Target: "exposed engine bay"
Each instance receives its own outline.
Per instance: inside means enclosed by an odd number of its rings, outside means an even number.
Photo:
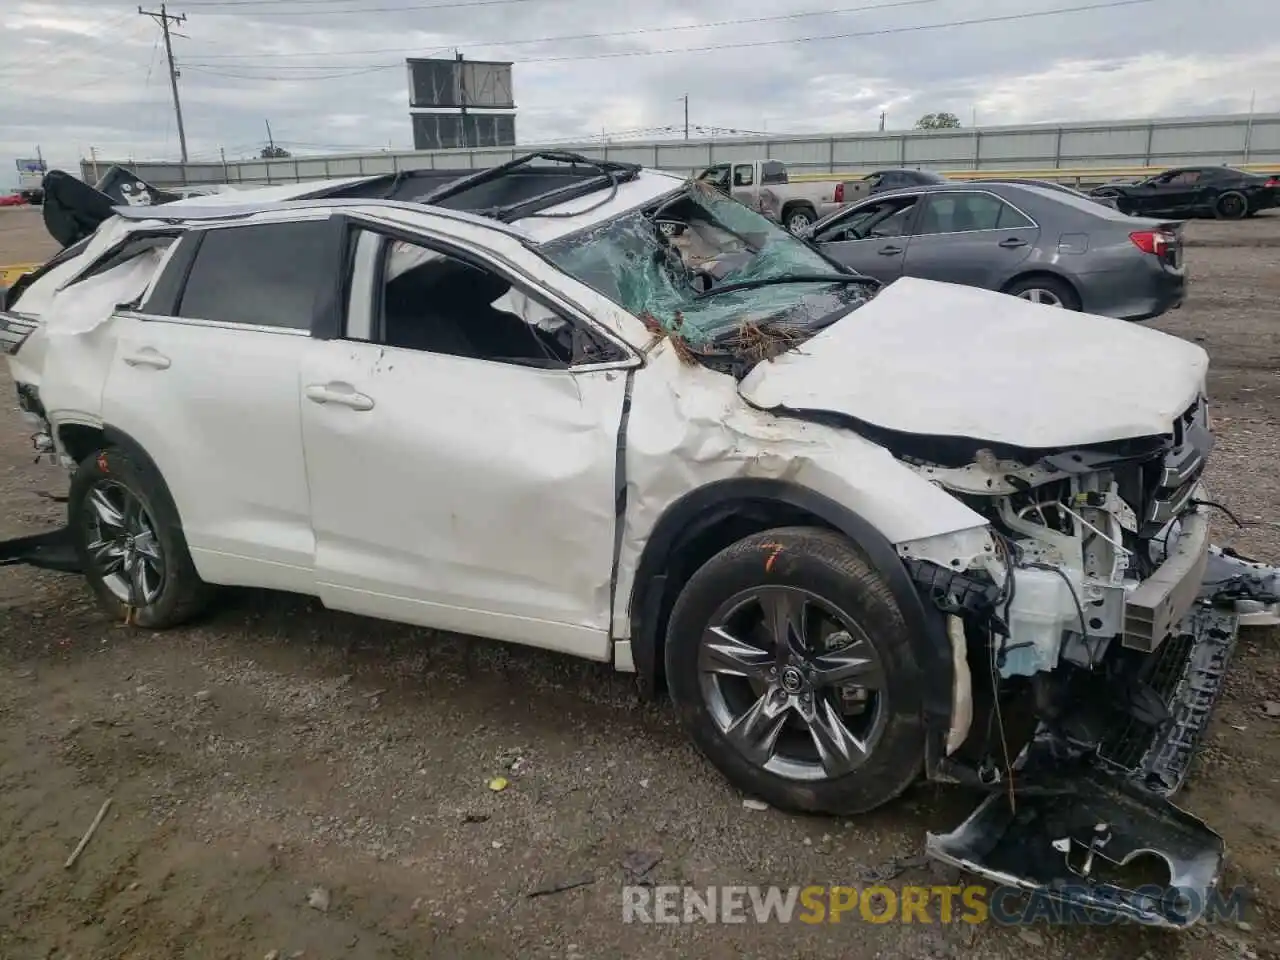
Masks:
[[[1181,414],[1165,442],[1122,450],[1068,451],[1046,455],[1029,464],[981,450],[967,466],[943,467],[918,460],[913,466],[990,520],[989,538],[953,535],[898,547],[919,589],[948,618],[957,658],[968,666],[957,682],[956,717],[938,775],[987,789],[990,797],[956,831],[928,838],[932,855],[1002,883],[1041,893],[1077,908],[1099,910],[1147,923],[1178,927],[1196,921],[1216,886],[1225,847],[1217,833],[1167,800],[1181,787],[1225,676],[1242,614],[1252,623],[1276,623],[1280,571],[1209,545],[1208,510],[1216,509],[1200,480],[1212,442],[1204,398]],[[1151,866],[1142,884],[1125,875]]]

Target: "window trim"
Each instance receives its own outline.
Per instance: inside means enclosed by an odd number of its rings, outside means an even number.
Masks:
[[[1002,203],[1007,204],[1030,222],[1026,225],[1006,227],[980,228],[976,229],[923,234],[914,232],[914,224],[912,238],[920,238],[964,235],[978,233],[1004,232],[1012,230],[1040,229],[1040,224],[1024,210],[1012,201],[989,190],[969,189],[970,190],[939,191],[932,193],[923,194],[928,201],[934,196],[947,196],[961,194],[982,194],[993,198]]]
[[[561,368],[526,367],[531,370],[571,373],[630,369],[644,365],[643,359],[630,345],[594,321],[586,310],[549,288],[494,251],[475,247],[457,238],[380,221],[359,213],[343,213],[333,219],[342,222],[345,247],[352,251],[351,235],[363,230],[391,239],[419,245],[485,270],[495,272],[527,295],[532,295],[573,323],[618,349],[623,355],[620,359],[567,365]],[[324,339],[345,339],[346,304],[354,288],[346,280],[351,271],[345,265],[341,279],[344,292],[343,307],[339,312],[331,334]],[[454,356],[455,359],[521,366],[496,360]],[[380,244],[379,264],[384,264],[388,244]],[[353,343],[375,342],[349,340]],[[448,354],[431,354],[435,356],[453,356]],[[386,349],[413,349],[391,347]],[[417,353],[431,352],[413,350]]]
[[[733,165],[731,177],[731,184],[733,188],[753,188],[757,186],[756,177],[756,168],[754,164],[750,163],[737,163]],[[745,168],[748,172],[751,181],[741,184],[738,180],[738,172]]]

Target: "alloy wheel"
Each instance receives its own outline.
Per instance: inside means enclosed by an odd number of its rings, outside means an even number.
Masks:
[[[166,575],[165,562],[153,520],[139,498],[126,487],[112,480],[100,480],[91,487],[86,498],[85,522],[87,529],[86,548],[93,571],[119,601],[137,609],[152,604],[163,591]]]
[[[797,234],[806,229],[810,226],[812,221],[808,215],[804,213],[796,213],[789,218],[788,227],[791,233]]]
[[[797,587],[773,585],[744,591],[721,605],[704,631],[699,650],[699,682],[706,709],[724,737],[746,760],[782,778],[805,781],[832,779],[854,772],[873,754],[887,720],[884,664],[869,638],[851,617],[818,595]]]
[[[1038,304],[1060,308],[1064,306],[1060,297],[1052,291],[1044,288],[1029,288],[1018,293],[1019,298]]]

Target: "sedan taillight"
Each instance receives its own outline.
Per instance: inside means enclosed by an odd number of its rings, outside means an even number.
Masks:
[[[1130,233],[1130,239],[1137,247],[1145,253],[1160,256],[1164,251],[1169,241],[1168,235],[1162,232],[1149,230],[1150,231],[1137,231]]]
[[[844,203],[844,183],[841,182],[836,185],[833,196],[833,201],[836,203]]]

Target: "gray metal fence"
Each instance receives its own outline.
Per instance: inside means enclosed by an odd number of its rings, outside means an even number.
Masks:
[[[786,162],[794,174],[818,175],[893,166],[923,167],[947,171],[1061,171],[1077,180],[1114,168],[1210,164],[1271,165],[1280,171],[1280,113],[1131,121],[984,127],[968,129],[648,142],[557,144],[552,148],[573,150],[594,158],[631,162],[684,174],[719,161],[772,158]],[[540,146],[535,144],[504,148],[437,151],[381,152],[268,160],[186,163],[95,159],[81,161],[83,177],[91,182],[113,162],[125,165],[156,186],[223,184],[263,185],[420,169],[482,168],[502,162]]]

